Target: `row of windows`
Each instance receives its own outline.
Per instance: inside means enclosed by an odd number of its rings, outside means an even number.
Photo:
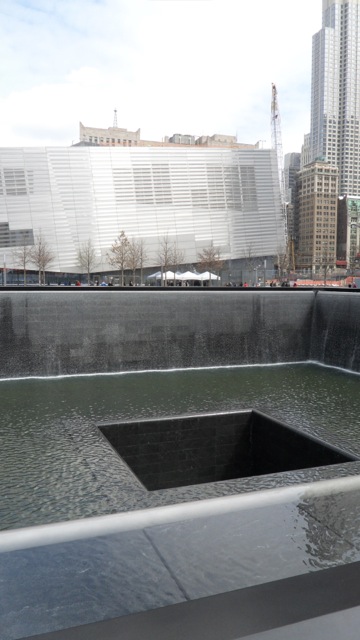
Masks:
[[[97,144],[106,144],[113,144],[115,145],[116,143],[124,146],[128,146],[137,145],[137,141],[136,140],[124,139],[106,138],[93,136],[89,136],[88,141]]]
[[[13,196],[13,195],[18,196],[26,195],[29,193],[33,193],[34,183],[34,174],[32,170],[28,170],[11,168],[4,168],[2,172],[0,170],[0,195]]]
[[[114,186],[116,200],[120,203],[133,202],[135,193],[135,201],[139,204],[147,204],[164,205],[179,202],[179,197],[186,199],[190,197],[194,207],[217,208],[222,207],[238,209],[244,208],[250,211],[257,209],[257,197],[255,173],[254,167],[224,167],[220,165],[203,165],[198,177],[199,187],[191,188],[187,168],[184,166],[179,174],[180,179],[179,183],[180,193],[178,193],[168,164],[136,165],[131,169],[113,169]]]
[[[8,223],[0,223],[0,247],[4,248],[9,247],[21,247],[27,245],[34,245],[34,237],[32,229],[14,230],[10,230]]]

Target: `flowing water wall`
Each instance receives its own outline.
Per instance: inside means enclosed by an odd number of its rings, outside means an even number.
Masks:
[[[360,291],[320,291],[316,294],[314,310],[310,356],[315,360],[327,365],[335,366],[360,373]]]
[[[123,371],[302,361],[309,359],[315,295],[313,291],[237,290],[158,290],[150,289],[3,290],[0,295],[0,377],[44,376]]]
[[[189,290],[121,289],[43,290],[8,290],[0,292],[0,377],[44,376],[143,370],[304,361],[310,359],[360,372],[360,296],[357,291],[267,290]]]

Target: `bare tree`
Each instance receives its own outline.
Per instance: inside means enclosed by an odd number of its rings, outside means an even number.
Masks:
[[[184,263],[185,255],[184,251],[178,247],[178,246],[175,241],[173,244],[173,249],[172,258],[173,264],[172,264],[174,271],[174,283],[175,285],[176,275],[177,270],[178,272],[179,265]]]
[[[140,274],[141,284],[143,284],[143,271],[144,265],[148,257],[146,246],[144,239],[139,239],[138,241],[139,253],[139,262]]]
[[[54,253],[52,251],[40,232],[34,244],[31,248],[30,257],[32,263],[37,267],[39,275],[39,284],[45,284],[45,276],[46,268],[54,261],[55,257]]]
[[[169,240],[168,234],[161,238],[159,246],[158,255],[159,264],[165,273],[169,270],[172,265],[173,267],[173,242]],[[165,285],[165,281],[162,279],[161,285]]]
[[[146,253],[145,244],[143,239],[136,239],[134,238],[129,240],[128,255],[128,260],[127,264],[128,268],[132,270],[134,282],[135,285],[136,271],[137,269],[141,269],[141,283],[142,281],[142,271],[146,257]]]
[[[259,267],[259,258],[253,255],[253,251],[252,246],[250,243],[245,250],[244,255],[245,269],[250,277],[250,273],[252,279],[254,277],[254,273],[256,277],[257,270]],[[257,282],[254,283],[257,284]]]
[[[173,247],[173,243],[169,239],[168,235],[164,235],[160,240],[158,252],[158,257],[159,263],[164,269],[166,272],[172,264],[172,257],[173,253],[172,251]]]
[[[81,269],[85,270],[87,277],[87,284],[90,285],[90,275],[97,265],[97,258],[95,249],[92,243],[91,239],[89,239],[81,245],[78,249],[77,254],[77,262]]]
[[[275,263],[277,266],[278,277],[280,282],[283,282],[285,276],[285,280],[289,275],[290,271],[290,265],[289,256],[287,252],[285,251],[283,247],[279,247],[278,249]]]
[[[158,259],[161,266],[166,273],[171,267],[174,273],[174,284],[176,279],[175,274],[179,267],[179,265],[183,263],[185,255],[183,250],[178,247],[176,240],[174,241],[169,240],[168,234],[160,240],[160,245],[158,253]]]
[[[12,253],[13,255],[14,264],[22,268],[24,281],[24,287],[27,283],[27,266],[32,260],[31,256],[32,246],[28,245],[24,245],[19,247],[14,248]]]
[[[217,273],[219,276],[224,264],[224,261],[221,257],[221,252],[219,247],[214,247],[212,241],[210,246],[204,249],[198,253],[198,269]],[[208,279],[211,286],[211,282],[212,284],[211,278]]]
[[[327,243],[324,243],[323,246],[322,253],[320,257],[320,268],[323,272],[324,286],[326,286],[328,280],[330,275],[334,268],[335,258],[334,252],[330,250],[330,249]]]
[[[108,256],[109,261],[112,266],[119,270],[121,277],[121,286],[124,286],[124,270],[128,268],[129,262],[129,249],[130,243],[124,231],[121,232],[111,247]]]

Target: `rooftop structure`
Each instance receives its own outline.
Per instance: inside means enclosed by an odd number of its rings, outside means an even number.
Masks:
[[[140,133],[140,129],[134,132],[129,131],[126,129],[117,127],[117,114],[113,126],[106,129],[90,127],[85,127],[80,121],[79,142],[71,146],[85,146],[89,145],[102,146],[177,146],[181,145],[207,147],[221,147],[247,149],[255,149],[259,148],[258,144],[238,143],[236,136],[218,134],[197,136],[190,134],[185,134],[175,133],[171,136],[166,136],[160,141],[147,140],[141,139]]]
[[[79,135],[80,143],[89,143],[101,146],[130,146],[138,144],[140,140],[140,129],[134,132],[130,131],[126,129],[113,126],[106,129],[91,127],[85,127],[80,121],[79,126]]]

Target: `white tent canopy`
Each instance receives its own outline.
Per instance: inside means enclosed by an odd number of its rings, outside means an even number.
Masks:
[[[197,279],[201,281],[212,280],[220,280],[220,276],[218,276],[208,271],[198,275],[197,278]]]
[[[185,273],[179,274],[176,275],[176,279],[181,281],[192,280],[198,280],[200,279],[199,274],[194,273],[190,271],[186,271]]]
[[[170,271],[167,271],[162,274],[162,278],[166,280],[173,280],[174,278],[176,279],[177,277],[175,273],[169,270]],[[161,276],[160,274],[160,278],[161,280]]]
[[[179,274],[169,270],[170,271],[164,272],[158,271],[146,277],[148,278],[146,279],[165,280],[191,281],[197,280],[202,282],[212,280],[220,280],[220,276],[207,271],[201,274],[196,273],[189,271]]]
[[[163,279],[170,280],[176,278],[177,280],[178,276],[173,272],[171,271],[163,272],[159,271],[155,273],[148,276],[146,277],[149,279],[154,279],[159,280]]]

